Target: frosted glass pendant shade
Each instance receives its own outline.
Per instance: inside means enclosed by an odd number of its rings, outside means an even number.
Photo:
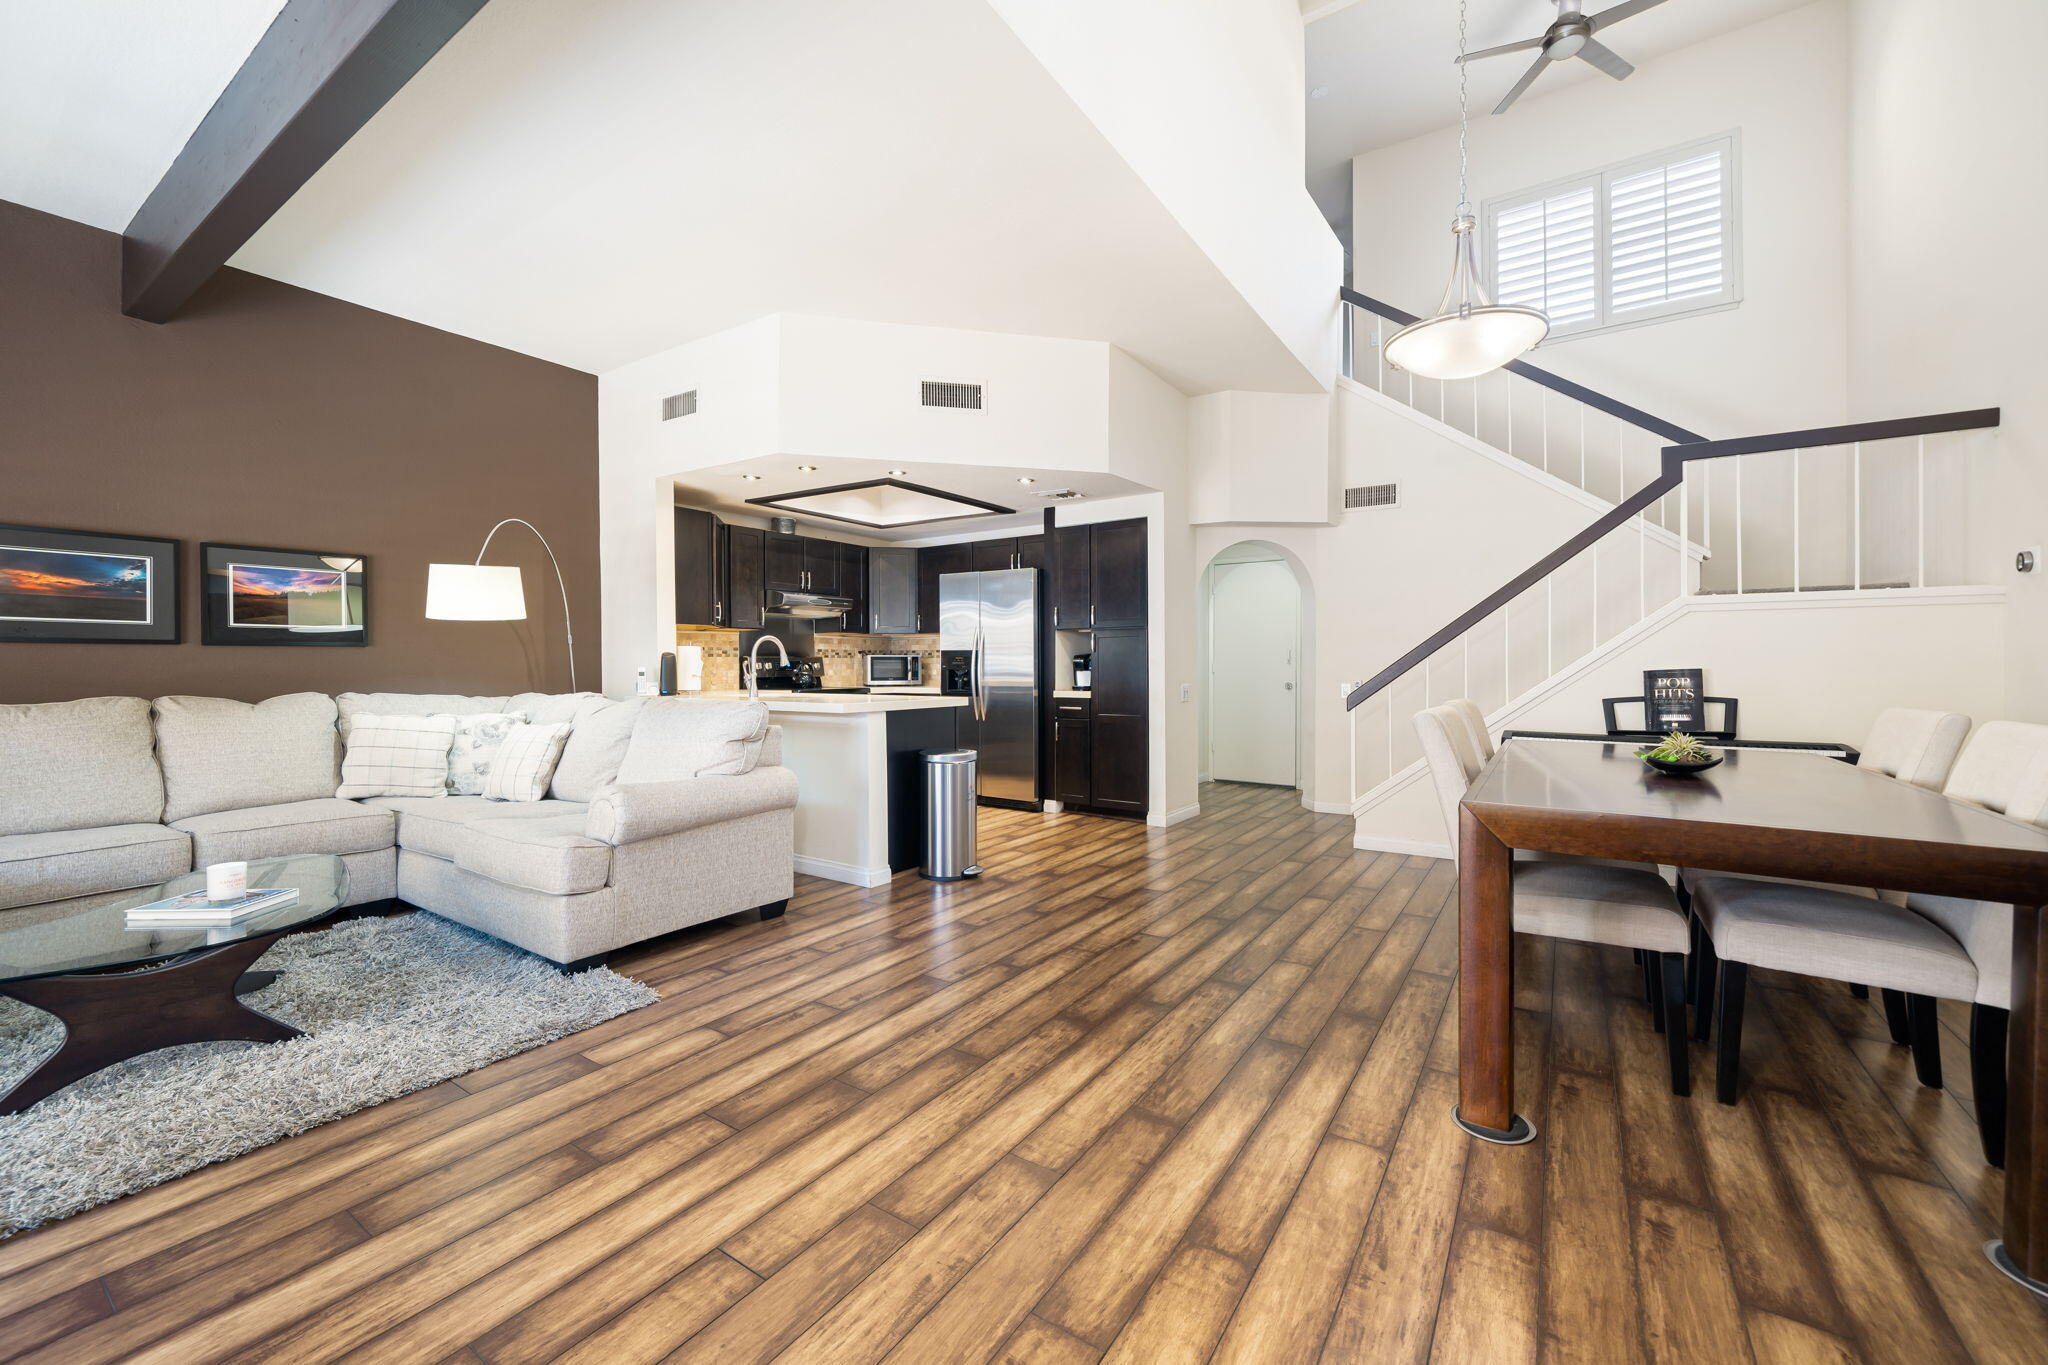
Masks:
[[[1548,333],[1548,318],[1538,310],[1519,306],[1492,304],[1478,283],[1473,235],[1477,223],[1469,213],[1462,213],[1454,223],[1454,258],[1452,272],[1436,315],[1409,324],[1386,339],[1383,354],[1390,366],[1427,378],[1450,380],[1474,378],[1499,368],[1541,342]]]
[[[430,563],[425,616],[430,619],[455,620],[523,620],[527,616],[520,568],[516,566]]]

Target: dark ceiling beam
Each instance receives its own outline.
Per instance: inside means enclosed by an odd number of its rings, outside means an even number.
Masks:
[[[486,0],[288,0],[123,234],[122,312],[141,320],[164,323],[482,7]]]

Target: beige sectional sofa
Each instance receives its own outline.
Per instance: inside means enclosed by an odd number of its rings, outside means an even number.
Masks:
[[[758,703],[539,694],[497,697],[421,694],[300,693],[252,704],[217,698],[98,698],[38,705],[0,705],[0,927],[51,922],[210,863],[308,853],[336,853],[349,869],[349,905],[400,899],[566,965],[699,922],[752,908],[779,915],[792,891],[795,775],[780,765],[780,735]],[[574,726],[544,801],[501,802],[468,796],[337,799],[343,739],[354,716],[510,713],[537,723],[567,722]]]

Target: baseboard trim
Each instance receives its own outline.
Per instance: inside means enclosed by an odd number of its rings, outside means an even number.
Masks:
[[[1197,817],[1200,813],[1200,804],[1196,802],[1166,813],[1155,820],[1148,817],[1148,824],[1161,828],[1167,828]]]
[[[863,887],[874,887],[887,884],[894,876],[887,867],[866,867],[805,855],[796,855],[794,859],[795,870],[802,874]]]
[[[1389,838],[1361,833],[1354,836],[1353,848],[1414,856],[1448,859],[1453,855],[1448,843]]]
[[[1317,814],[1350,815],[1355,814],[1349,802],[1317,802],[1304,798],[1304,807]]]

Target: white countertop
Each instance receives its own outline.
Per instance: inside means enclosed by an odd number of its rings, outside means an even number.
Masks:
[[[846,715],[873,714],[904,710],[962,707],[968,704],[967,697],[943,696],[931,692],[907,694],[903,692],[861,694],[855,693],[797,693],[782,691],[762,692],[759,697],[772,713]],[[682,699],[719,700],[744,700],[749,695],[743,690],[710,690],[681,694]]]

